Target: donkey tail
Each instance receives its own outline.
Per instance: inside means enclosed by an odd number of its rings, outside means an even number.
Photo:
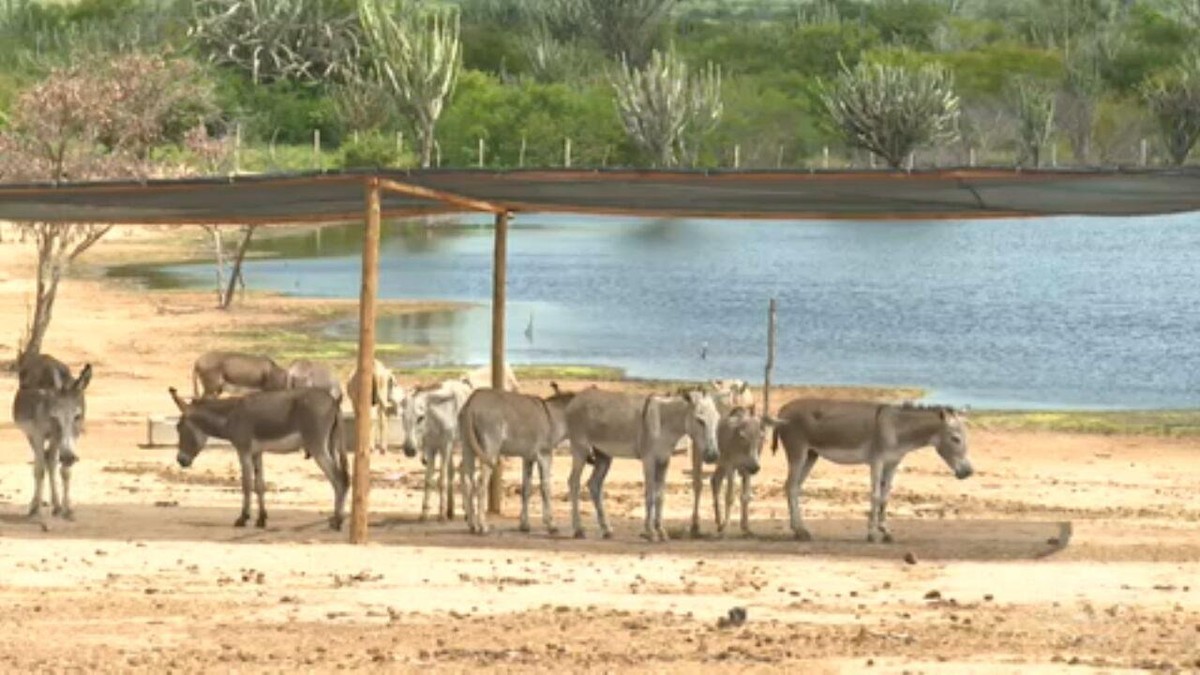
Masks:
[[[328,447],[333,456],[334,463],[340,473],[346,477],[347,483],[349,479],[349,471],[344,434],[342,428],[343,421],[340,407],[335,411],[334,420],[330,428],[328,443]]]
[[[487,455],[481,444],[476,431],[476,426],[470,409],[466,409],[461,419],[460,429],[464,458],[468,451],[476,458],[493,470],[496,468],[496,461]]]
[[[780,434],[779,427],[777,424],[772,430],[772,442],[771,447],[772,455],[778,454],[777,452],[780,440]]]
[[[199,398],[200,392],[199,371],[194,367],[192,372],[192,376],[193,390],[194,398]]]

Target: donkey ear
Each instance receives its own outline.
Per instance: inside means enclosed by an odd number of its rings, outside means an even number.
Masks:
[[[553,381],[549,383],[556,397],[562,393],[559,386],[557,382]]]
[[[85,391],[89,384],[92,376],[92,367],[90,363],[85,365],[77,379],[76,379],[71,387],[77,391]]]
[[[180,411],[186,413],[188,405],[179,395],[175,387],[169,387],[169,392]]]

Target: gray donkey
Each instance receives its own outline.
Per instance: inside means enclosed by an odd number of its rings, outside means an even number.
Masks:
[[[44,477],[49,474],[52,514],[68,520],[74,518],[70,500],[70,485],[71,467],[79,460],[75,450],[77,437],[82,433],[86,409],[84,393],[91,380],[92,369],[90,364],[85,365],[77,378],[73,378],[68,367],[60,361],[48,355],[37,355],[24,360],[19,373],[20,384],[13,403],[12,414],[16,426],[22,430],[29,442],[34,455],[35,492],[29,511],[30,517],[39,515],[42,503]],[[61,461],[62,497],[60,502],[55,471]]]

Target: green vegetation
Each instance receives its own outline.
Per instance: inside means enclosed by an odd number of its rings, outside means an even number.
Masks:
[[[979,163],[1011,163],[1017,159],[1136,164],[1146,139],[1150,163],[1176,163],[1192,134],[1158,133],[1161,127],[1193,129],[1185,116],[1200,117],[1188,96],[1168,89],[1200,45],[1200,15],[1174,0],[641,0],[610,3],[587,0],[404,0],[409,7],[455,8],[461,28],[462,67],[438,121],[431,163],[443,166],[561,166],[608,166],[652,164],[656,158],[626,135],[610,83],[620,64],[613,50],[626,50],[634,63],[653,49],[671,49],[695,71],[710,62],[721,71],[721,117],[713,129],[698,129],[684,163],[701,167],[731,166],[736,148],[740,167],[819,166],[828,147],[832,166],[866,163],[869,155],[848,145],[828,118],[815,86],[864,61],[916,68],[933,64],[948,70],[961,108],[958,140],[945,137],[917,147],[916,164],[965,163],[972,150]],[[202,61],[214,85],[219,113],[205,123],[212,138],[240,138],[236,169],[253,172],[377,165],[410,166],[422,156],[420,115],[347,74],[370,64],[356,0],[258,0],[270,22],[257,36],[281,35],[296,43],[296,51],[268,51],[260,58],[228,41],[258,19],[240,0],[86,0],[68,1],[0,0],[0,130],[19,94],[62,63],[99,61],[114,52],[165,51]],[[1022,133],[1017,81],[1031,83],[1056,99],[1053,124]],[[155,153],[187,160],[195,151],[183,144]],[[228,6],[240,10],[223,22],[207,21]],[[314,16],[324,20],[327,30],[312,30]],[[1048,127],[1050,136],[1040,148],[1040,133]],[[320,149],[313,153],[314,132],[319,132]]]
[[[1200,437],[1200,410],[1148,410],[1137,411],[971,411],[969,419],[973,428],[994,430],[1031,431],[1048,431],[1108,435],[1142,435],[1168,437]]]

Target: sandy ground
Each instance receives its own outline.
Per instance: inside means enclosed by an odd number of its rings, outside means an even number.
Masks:
[[[48,530],[25,517],[32,486],[28,445],[6,416],[0,434],[0,663],[7,672],[390,670],[623,671],[966,672],[1200,671],[1200,443],[1194,440],[975,431],[970,438],[976,478],[958,483],[928,450],[901,467],[891,513],[897,544],[865,543],[865,469],[819,464],[809,484],[806,512],[817,541],[799,544],[787,537],[782,456],[767,456],[752,509],[754,536],[712,537],[711,501],[703,500],[704,538],[685,536],[691,507],[688,461],[673,461],[666,504],[673,541],[656,545],[639,540],[640,468],[619,462],[608,480],[608,503],[618,529],[614,540],[577,540],[515,531],[517,467],[507,467],[512,489],[495,534],[470,536],[461,522],[419,523],[420,464],[399,456],[374,456],[370,546],[354,547],[326,527],[332,493],[314,464],[294,455],[267,458],[270,520],[266,530],[232,528],[241,500],[231,451],[208,449],[187,472],[177,468],[171,448],[144,448],[147,414],[172,412],[166,386],[186,386],[191,359],[214,344],[212,327],[280,322],[288,318],[289,302],[259,300],[228,314],[207,309],[209,298],[198,294],[153,294],[105,281],[72,279],[64,284],[46,349],[77,367],[91,361],[97,370],[89,395],[89,419],[74,480],[75,522],[47,519]],[[29,303],[29,251],[6,238],[0,249],[0,360],[10,359]],[[122,233],[99,246],[96,255],[138,257],[163,246],[159,237]],[[567,524],[566,462],[559,460],[553,485],[555,518]],[[718,619],[735,607],[745,608],[747,620],[739,627],[718,627]],[[11,401],[15,377],[0,376],[0,397]],[[592,510],[585,505],[585,522],[595,534]]]

